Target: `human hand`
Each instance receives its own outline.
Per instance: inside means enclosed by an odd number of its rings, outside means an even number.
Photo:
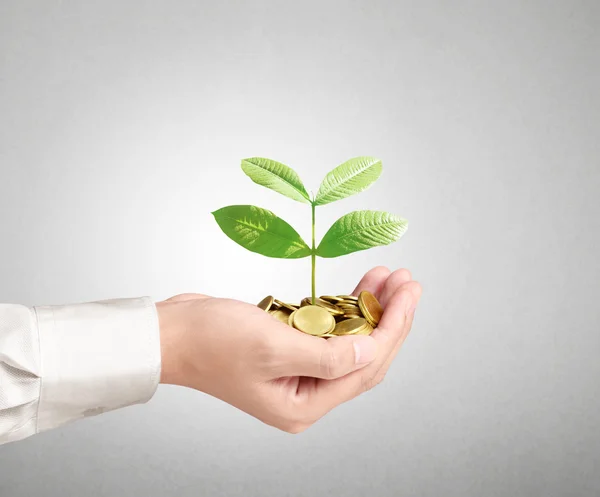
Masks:
[[[291,433],[298,433],[306,429],[336,406],[372,388],[381,381],[411,328],[415,309],[421,295],[421,287],[404,268],[391,273],[386,267],[376,267],[365,274],[352,295],[368,290],[378,298],[385,310],[380,323],[370,336],[344,336],[325,339],[304,334],[280,322],[256,306],[236,300],[217,298],[196,294],[182,294],[157,304],[160,325],[162,364],[161,382],[189,387],[217,397],[268,424]]]

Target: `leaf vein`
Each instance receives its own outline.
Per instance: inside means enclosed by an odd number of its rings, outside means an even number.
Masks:
[[[221,217],[235,222],[236,223],[241,224],[249,228],[261,231],[263,233],[281,239],[298,246],[302,248],[308,248],[308,246],[302,239],[301,242],[295,241],[280,234],[269,230],[259,225],[257,226],[249,222],[234,218],[226,215],[222,215]]]

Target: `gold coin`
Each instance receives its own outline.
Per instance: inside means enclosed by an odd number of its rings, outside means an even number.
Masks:
[[[383,310],[380,304],[374,295],[369,292],[365,290],[360,293],[358,300],[358,304],[362,313],[369,324],[374,328],[377,326],[383,314]]]
[[[300,305],[300,307],[303,307],[308,305],[312,305],[311,303],[311,299],[307,297],[303,299],[302,298]]]
[[[278,305],[281,308],[285,308],[292,312],[297,309],[297,307],[279,300],[278,299],[274,299],[274,303]]]
[[[358,313],[343,313],[345,314],[341,317],[346,319],[357,318],[361,318],[363,317],[360,313],[356,312]]]
[[[256,305],[264,311],[268,311],[271,307],[274,301],[272,296],[267,296]]]
[[[293,326],[299,330],[310,335],[319,336],[332,332],[336,325],[333,316],[322,307],[315,305],[310,305],[302,307],[293,313]]]
[[[344,299],[335,296],[331,296],[326,295],[319,297],[323,300],[325,300],[334,304],[337,304],[335,303],[340,302]]]
[[[366,321],[364,328],[363,328],[355,334],[358,335],[370,335],[373,331],[373,327],[367,322]]]
[[[339,298],[346,301],[356,302],[358,301],[358,297],[350,295],[339,295],[338,298]]]
[[[343,314],[343,310],[341,309],[336,305],[319,298],[315,298],[315,305],[323,308],[333,315],[341,315]]]
[[[348,303],[343,302],[335,304],[335,305],[343,309],[356,309],[358,308],[358,304],[354,303]]]
[[[294,317],[297,311],[298,310],[294,311],[290,314],[289,314],[288,318],[288,322],[287,324],[292,327],[294,327]]]
[[[365,324],[367,324],[365,318],[353,318],[351,319],[344,320],[337,323],[333,332],[336,335],[344,335],[355,334],[364,329]]]
[[[274,317],[283,323],[288,324],[289,317],[291,313],[289,311],[280,309],[277,309],[269,313]]]

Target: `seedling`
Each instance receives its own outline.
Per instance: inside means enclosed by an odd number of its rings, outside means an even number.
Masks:
[[[241,166],[246,175],[256,183],[271,189],[296,201],[310,205],[312,214],[312,243],[310,247],[292,226],[269,210],[250,205],[231,205],[212,212],[218,225],[229,238],[250,251],[274,258],[297,259],[311,256],[311,298],[314,305],[316,296],[315,281],[316,257],[333,258],[378,246],[387,245],[398,240],[407,231],[408,223],[405,219],[386,212],[366,210],[348,213],[333,223],[318,245],[315,245],[315,230],[316,208],[361,192],[371,186],[379,177],[382,171],[382,161],[371,157],[356,157],[345,162],[328,173],[322,182],[316,196],[310,197],[297,173],[287,166],[273,160],[262,158],[243,159]]]

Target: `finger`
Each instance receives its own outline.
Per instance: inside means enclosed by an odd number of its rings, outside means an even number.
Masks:
[[[422,293],[422,286],[417,282],[410,282],[407,286],[412,291],[415,298],[413,305],[408,312],[408,316],[405,323],[405,328],[401,337],[401,338],[396,345],[377,374],[377,376],[385,376],[388,370],[408,336],[412,328],[416,308],[420,300]]]
[[[329,409],[354,397],[369,386],[370,382],[384,364],[403,336],[408,312],[412,308],[414,300],[412,292],[408,289],[401,287],[391,298],[382,317],[380,324],[371,336],[377,344],[377,358],[367,366],[346,376],[330,381],[325,381],[320,383],[315,394],[317,397],[316,404]]]
[[[351,295],[357,296],[361,291],[366,290],[376,296],[378,296],[385,282],[390,275],[390,271],[387,267],[381,266],[377,266],[368,271],[363,277]]]
[[[303,334],[289,334],[287,340],[287,351],[283,353],[286,357],[282,371],[282,376],[302,376],[326,379],[332,379],[339,378],[364,367],[375,359],[377,351],[376,341],[371,336],[354,336],[332,337],[327,340]]]
[[[382,350],[378,355],[378,363],[380,367],[383,364],[388,355],[392,352],[393,348],[400,338],[403,332],[408,313],[414,302],[414,297],[413,293],[409,287],[410,281],[399,287],[390,299],[385,307],[384,312],[378,325],[374,330],[371,335],[378,343]]]
[[[412,276],[410,272],[406,269],[398,269],[393,272],[387,279],[384,285],[378,298],[382,306],[385,307],[389,301],[391,297],[403,284],[412,280]]]

